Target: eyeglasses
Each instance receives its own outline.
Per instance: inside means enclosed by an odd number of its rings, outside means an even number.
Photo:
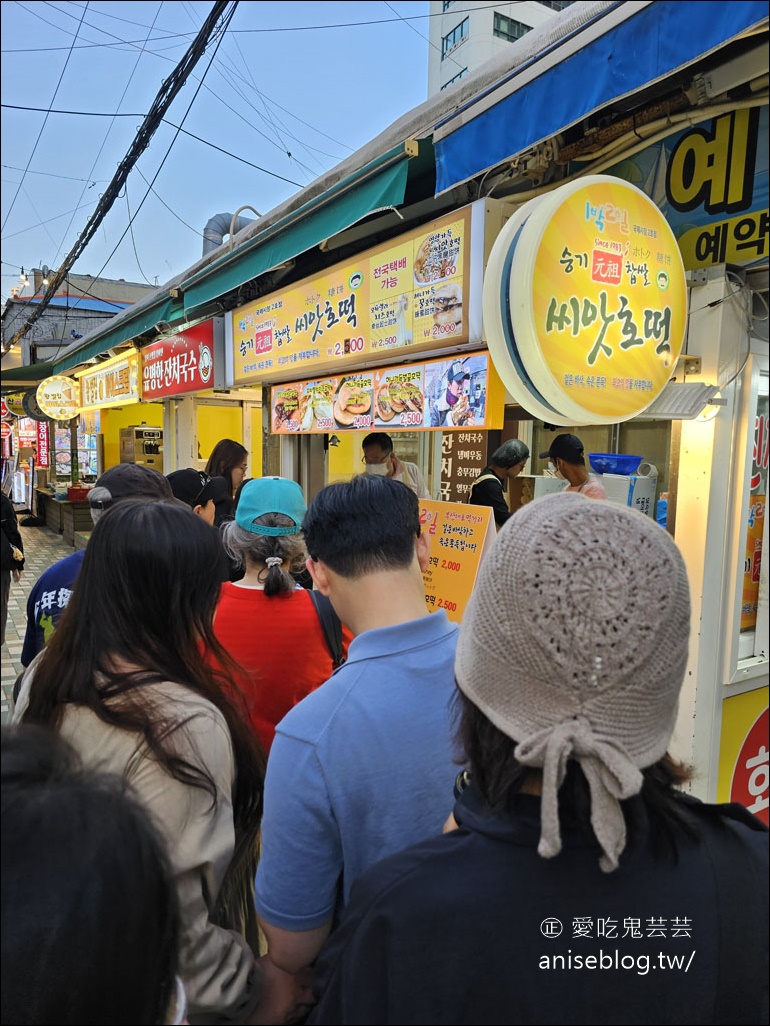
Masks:
[[[381,465],[388,461],[392,453],[388,453],[380,458],[367,458],[366,456],[362,457],[362,463],[366,465]]]

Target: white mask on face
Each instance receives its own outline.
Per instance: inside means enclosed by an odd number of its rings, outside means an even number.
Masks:
[[[388,461],[381,464],[365,464],[365,473],[370,475],[379,476],[387,476],[388,472]]]

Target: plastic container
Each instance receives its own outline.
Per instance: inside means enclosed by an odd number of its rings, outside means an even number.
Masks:
[[[606,473],[624,475],[631,475],[636,472],[643,460],[643,456],[607,453],[589,453],[588,457],[591,468],[597,473],[602,474]]]
[[[76,501],[87,501],[90,489],[79,486],[71,486],[67,489],[66,496],[67,501],[75,502]]]

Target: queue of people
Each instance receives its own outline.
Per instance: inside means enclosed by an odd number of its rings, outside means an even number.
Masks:
[[[539,499],[511,515],[503,491],[531,455],[522,442],[507,442],[492,455],[471,496],[492,506],[499,529],[459,628],[425,603],[422,575],[431,553],[419,516],[420,483],[381,433],[363,439],[364,473],[323,488],[308,505],[298,484],[277,477],[245,480],[185,468],[166,477],[128,464],[106,471],[93,490],[94,531],[72,574],[68,598],[49,631],[40,622],[41,590],[31,608],[35,640],[20,682],[12,728],[3,728],[3,955],[25,937],[3,989],[3,1022],[376,1023],[759,1023],[767,1020],[767,830],[740,806],[706,806],[685,794],[690,771],[667,754],[687,660],[690,626],[689,586],[683,561],[671,537],[646,516],[596,498],[569,475],[583,449],[575,436],[557,436],[548,453],[568,492]],[[89,895],[87,923],[105,947],[89,954],[62,911],[85,879],[99,881]],[[210,507],[232,487],[232,517],[216,529]],[[44,936],[46,958],[24,970],[24,956]],[[87,991],[55,1018],[72,980]],[[104,924],[113,906],[126,930]],[[114,807],[98,834],[106,794]],[[646,600],[648,581],[656,581],[656,603]],[[312,591],[296,581],[304,563]],[[240,566],[240,580],[228,579],[227,564]],[[128,830],[133,844],[115,850]]]

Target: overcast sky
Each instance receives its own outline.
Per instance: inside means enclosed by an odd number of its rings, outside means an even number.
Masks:
[[[73,268],[80,273],[161,285],[201,257],[203,229],[211,216],[249,204],[264,214],[350,154],[427,97],[429,2],[241,2],[212,63],[210,47],[165,116],[191,136],[162,123],[131,173],[126,188]],[[6,301],[22,267],[59,267],[76,242],[161,86],[183,55],[212,6],[210,2],[17,2],[2,0],[2,302]],[[89,111],[89,117],[52,111]],[[133,225],[119,244],[133,214]]]

